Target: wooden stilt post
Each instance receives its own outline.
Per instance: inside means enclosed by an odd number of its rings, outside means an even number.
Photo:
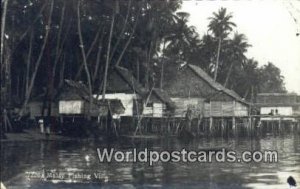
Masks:
[[[223,138],[224,134],[224,118],[222,116],[221,121],[221,135]]]
[[[200,128],[201,118],[198,117],[197,126],[197,135],[200,135]]]
[[[279,118],[278,127],[278,133],[280,134],[282,130],[281,125],[282,121],[282,117]]]
[[[209,135],[212,135],[213,121],[213,117],[210,117],[209,120]]]
[[[249,116],[248,121],[248,131],[247,131],[249,136],[251,136],[252,132],[252,118],[253,117]]]
[[[274,122],[276,122],[272,120],[271,125],[271,132],[273,136],[274,134]]]
[[[296,123],[292,122],[292,134],[295,130],[295,124]]]
[[[232,120],[232,126],[234,134],[235,136],[237,134],[236,121],[236,119],[233,115]]]

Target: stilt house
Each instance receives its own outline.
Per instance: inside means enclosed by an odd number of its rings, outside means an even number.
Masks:
[[[166,75],[166,82],[164,86],[164,89],[167,94],[171,96],[171,100],[174,101],[176,107],[175,112],[175,117],[184,117],[188,109],[192,111],[192,117],[196,118],[200,116],[209,117],[239,117],[248,116],[249,112],[249,103],[242,99],[238,94],[233,91],[226,88],[220,84],[216,82],[203,70],[199,67],[191,64],[187,64],[179,68],[175,68],[174,66],[166,69],[173,69],[173,71],[170,71],[171,75]]]
[[[89,97],[89,93],[87,87],[81,82],[75,82],[70,80],[66,80],[65,82],[66,84],[63,91],[59,96],[59,113],[60,115],[69,116],[85,116],[89,114],[93,117],[105,116],[107,115],[109,110],[113,113],[123,113],[125,108],[124,107],[120,100],[116,100],[114,99],[110,100],[100,101],[96,99],[93,99],[92,108],[92,112],[89,112],[90,101]]]
[[[131,117],[144,114],[144,116],[153,117],[161,117],[167,113],[173,106],[173,105],[169,97],[161,91],[157,89],[148,90],[144,88],[129,70],[125,68],[117,66],[110,70],[108,75],[107,82],[107,86],[106,90],[105,99],[117,99],[121,101],[125,108],[124,113],[115,116],[124,117]],[[102,96],[100,95],[95,95],[93,96],[101,100]]]
[[[270,115],[270,117],[265,117],[261,119],[264,120],[274,120],[275,118],[273,117],[277,117],[276,119],[280,119],[278,117],[283,116],[287,116],[282,120],[294,120],[294,118],[288,116],[295,116],[300,115],[300,107],[299,96],[296,95],[298,94],[292,93],[259,93],[257,97],[257,101],[256,105],[260,110],[260,114],[263,115]]]

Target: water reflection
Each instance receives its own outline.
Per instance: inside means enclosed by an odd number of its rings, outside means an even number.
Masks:
[[[79,141],[79,140],[59,142],[54,141],[26,142],[3,142],[1,152],[1,179],[7,184],[8,188],[71,188],[144,188],[195,188],[212,189],[217,188],[224,189],[228,188],[232,189],[237,188],[288,188],[286,181],[287,177],[291,175],[300,183],[300,140],[298,135],[290,135],[277,137],[271,136],[264,138],[252,138],[211,139],[203,138],[195,140],[188,144],[183,143],[175,139],[137,140],[122,139],[118,142],[110,143],[91,141]],[[143,150],[145,148],[159,150],[180,150],[185,147],[188,150],[195,150],[217,146],[224,146],[240,153],[246,150],[277,150],[279,157],[279,163],[186,163],[182,162],[178,163],[163,163],[159,162],[150,167],[147,163],[99,163],[97,155],[96,148],[102,148],[106,147],[113,148],[125,151],[129,149],[135,148]],[[45,176],[39,179],[29,179],[28,174],[33,172],[47,175],[60,173],[62,178],[48,178]],[[84,177],[84,175],[91,175],[91,177]]]

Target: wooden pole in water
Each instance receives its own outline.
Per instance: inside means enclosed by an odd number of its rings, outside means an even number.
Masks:
[[[252,136],[253,132],[253,120],[251,119],[253,119],[250,115],[249,119],[250,129],[250,136]]]
[[[198,116],[197,121],[197,135],[201,134],[200,133],[200,118]]]
[[[221,135],[223,138],[224,132],[224,118],[222,116],[221,121]]]
[[[210,117],[209,120],[209,133],[211,136],[212,132],[213,122],[213,117]]]
[[[278,131],[280,135],[282,128],[281,127],[282,117],[279,118],[278,127]]]
[[[236,121],[236,119],[233,115],[232,120],[232,126],[234,134],[235,136],[237,134]]]
[[[272,121],[271,124],[271,132],[273,136],[274,133],[274,122],[276,121]]]

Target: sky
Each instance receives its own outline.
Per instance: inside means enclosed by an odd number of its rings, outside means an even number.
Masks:
[[[253,46],[248,49],[247,57],[256,59],[258,61],[260,66],[271,62],[280,68],[281,72],[285,79],[286,89],[290,92],[295,92],[300,94],[300,34],[297,38],[296,33],[300,31],[300,0],[249,0],[245,1],[227,0],[183,0],[181,11],[188,12],[190,13],[189,24],[196,27],[201,38],[207,31],[207,26],[209,22],[208,18],[212,16],[212,13],[217,11],[222,7],[227,8],[228,12],[231,12],[233,16],[232,20],[237,26],[234,30],[247,36],[248,42]]]

